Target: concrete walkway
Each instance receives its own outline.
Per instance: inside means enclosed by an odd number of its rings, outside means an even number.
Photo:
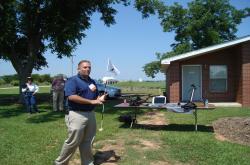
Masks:
[[[209,103],[215,105],[215,107],[242,107],[242,104],[235,102],[217,102],[215,103],[211,102]]]

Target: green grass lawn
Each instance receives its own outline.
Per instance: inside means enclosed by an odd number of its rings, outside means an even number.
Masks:
[[[237,164],[242,165],[248,165],[250,161],[250,147],[225,141],[216,141],[211,123],[220,118],[238,116],[250,116],[250,108],[218,108],[214,110],[206,111],[198,111],[198,132],[194,132],[194,120],[193,115],[182,114],[178,114],[161,110],[169,124],[161,127],[143,127],[136,125],[131,129],[126,125],[118,121],[118,117],[123,114],[131,113],[132,110],[112,108],[114,105],[120,102],[119,100],[110,100],[105,105],[104,126],[104,131],[97,133],[94,145],[95,152],[106,146],[106,150],[111,150],[113,145],[115,153],[122,158],[116,163],[122,165],[141,165],[164,164],[183,164],[196,165],[200,164],[209,165],[220,165],[224,164],[233,165]],[[64,121],[64,114],[57,112],[52,112],[52,106],[47,102],[42,102],[38,106],[42,113],[30,115],[25,112],[25,108],[21,105],[9,103],[0,105],[0,164],[7,165],[48,165],[52,163],[58,155],[64,141],[67,136],[66,127]],[[97,123],[99,129],[101,118],[102,106],[97,106],[96,111]],[[142,140],[151,142],[159,147],[146,148],[141,142]],[[139,118],[145,114],[148,110],[144,109],[137,112]],[[80,158],[76,153],[75,159]]]
[[[126,81],[122,82],[117,82],[119,83],[113,85],[120,87],[131,87],[131,86],[136,87],[140,87],[155,88],[165,88],[166,84],[165,83],[167,82],[163,81],[151,82],[142,81],[144,82],[132,81]]]
[[[17,94],[19,89],[18,87],[8,87],[1,89],[0,87],[0,95],[7,94]],[[50,87],[48,86],[41,86],[43,87],[39,87],[39,93],[49,93],[50,89]]]

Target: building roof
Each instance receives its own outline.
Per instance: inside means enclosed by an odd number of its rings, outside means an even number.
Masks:
[[[230,41],[219,44],[218,44],[204,48],[196,50],[181,54],[171,57],[163,59],[161,62],[162,67],[167,69],[171,62],[179,60],[184,60],[195,57],[200,56],[204,54],[205,54],[217,51],[221,49],[223,49],[229,47],[234,46],[241,43],[248,41],[250,41],[250,35],[244,37],[242,37],[235,40]]]

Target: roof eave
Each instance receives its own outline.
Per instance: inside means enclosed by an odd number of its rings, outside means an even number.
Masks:
[[[161,61],[161,65],[170,65],[171,62],[179,60],[185,60],[191,58],[198,57],[196,56],[201,56],[201,55],[213,52],[223,49],[227,48],[228,47],[234,46],[241,43],[248,41],[250,41],[250,36],[247,36],[233,41],[231,41],[224,43],[208,47],[193,51],[182,54],[177,55],[169,58],[167,58]]]
[[[161,71],[162,73],[166,73],[166,70],[169,68],[170,64],[171,63],[165,64],[164,62],[164,65],[161,61]]]

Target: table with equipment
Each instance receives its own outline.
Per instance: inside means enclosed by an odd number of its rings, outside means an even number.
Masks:
[[[157,105],[157,106],[151,104],[145,103],[139,104],[141,105],[134,106],[134,105],[132,106],[128,103],[121,103],[116,105],[115,104],[114,108],[121,108],[132,109],[134,114],[134,116],[132,120],[131,119],[130,128],[134,127],[133,126],[133,124],[137,122],[137,111],[140,109],[165,109],[171,112],[180,113],[192,114],[194,115],[195,125],[194,123],[195,129],[196,132],[197,130],[197,110],[211,110],[215,108],[216,107],[212,104],[209,104],[206,106],[199,104],[193,108],[187,109],[184,108],[185,104],[184,103],[180,104],[174,103],[169,103],[161,105]]]

